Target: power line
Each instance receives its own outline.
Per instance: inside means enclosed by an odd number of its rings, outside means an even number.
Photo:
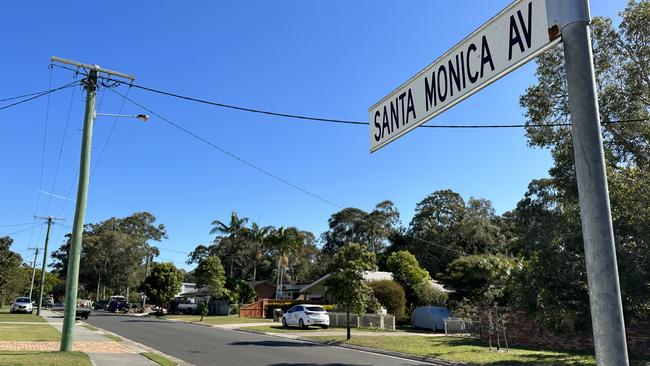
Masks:
[[[352,120],[335,119],[300,115],[296,114],[276,112],[226,104],[188,96],[178,94],[136,84],[129,84],[129,86],[151,92],[176,98],[220,107],[230,109],[260,114],[296,119],[342,124],[359,125],[369,125],[369,122]],[[571,123],[563,123],[538,124],[506,124],[468,125],[456,124],[434,125],[420,125],[419,128],[468,129],[506,128],[546,127],[554,127],[571,126]],[[639,118],[637,119],[631,119],[611,121],[601,121],[602,124],[637,122],[649,121],[649,118]]]
[[[129,97],[112,89],[107,89],[121,96],[133,104],[145,110],[161,119],[177,129],[197,140],[246,165],[280,182],[319,200],[329,205],[340,208],[344,208],[343,207],[326,199],[283,178],[278,176],[267,170],[258,166],[251,162],[219,146],[196,134],[150,109],[135,101]]]
[[[64,147],[66,139],[71,113],[73,103],[76,89],[72,89],[72,91],[68,110],[65,124],[63,134],[55,167],[55,171],[50,190],[50,192],[54,192],[54,190],[58,176],[62,154]],[[45,214],[47,214],[51,203],[52,195],[49,195],[48,201],[45,210]]]
[[[49,95],[59,90],[60,90],[74,86],[80,82],[76,80],[68,84],[43,92],[38,93],[35,95],[29,98],[16,102],[0,107],[0,110],[2,110],[21,104],[38,98],[47,95]],[[13,97],[13,99],[19,98],[17,97]]]
[[[202,137],[190,131],[167,119],[156,112],[148,108],[128,97],[114,90],[108,89],[112,92],[120,95],[130,102],[154,115],[178,129],[196,139],[214,148],[219,151],[244,164],[292,188],[309,195],[325,203],[338,209],[344,209],[344,207],[318,195],[306,189],[296,185],[240,157],[214,144]],[[416,236],[412,235],[413,239],[421,241],[447,250],[463,254],[464,252],[438,244]]]
[[[113,133],[117,124],[118,116],[114,117],[112,125],[107,138],[104,143],[98,158],[97,159],[91,172],[91,177],[93,176],[95,171],[99,165],[110,141]],[[117,114],[121,114],[126,102],[126,98],[122,98],[122,102]],[[125,96],[128,96],[130,89],[127,89]],[[101,107],[101,100],[100,105]],[[103,101],[103,96],[102,99]]]
[[[23,229],[7,234],[5,234],[5,236],[9,236],[24,232],[30,230],[31,230],[41,225],[40,223],[35,225],[34,226]]]
[[[23,226],[33,224],[33,222],[28,222],[26,223],[16,224],[0,225],[0,228],[9,227]]]
[[[235,110],[259,114],[275,116],[287,118],[313,121],[330,123],[356,125],[369,125],[369,122],[356,120],[338,119],[311,116],[289,113],[271,111],[228,104],[180,94],[149,87],[132,83],[127,84],[122,81],[105,76],[100,75],[99,78],[119,84],[123,84],[143,90],[184,100]],[[497,124],[475,125],[452,124],[438,125],[421,125],[417,128],[469,129],[506,128],[546,127],[556,127],[571,126],[571,123],[558,122],[560,123],[538,124]],[[601,124],[607,124],[650,121],[650,118],[640,118],[636,119],[631,119],[611,121],[601,121]],[[54,64],[54,66],[85,75],[83,72],[61,65]]]

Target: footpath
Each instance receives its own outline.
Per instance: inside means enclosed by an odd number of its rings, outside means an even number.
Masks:
[[[75,325],[75,333],[73,347],[73,351],[86,353],[89,357],[94,366],[111,366],[118,365],[141,366],[158,366],[158,364],[142,355],[143,352],[150,352],[159,353],[157,351],[124,338],[91,326],[88,328],[84,327],[85,323],[78,321]],[[59,351],[60,341],[0,341],[0,350],[7,351]],[[41,315],[49,324],[61,332],[63,324],[63,315],[43,308]],[[187,365],[184,361],[177,363]],[[31,322],[28,324],[40,324]]]

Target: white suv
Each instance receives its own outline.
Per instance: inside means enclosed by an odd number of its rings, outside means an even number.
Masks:
[[[27,313],[33,313],[33,305],[31,300],[27,297],[17,297],[12,304],[10,311],[12,313],[22,312]]]
[[[310,325],[319,326],[325,329],[329,327],[329,316],[322,306],[318,305],[301,304],[293,307],[284,314],[283,313],[282,322],[283,327],[287,327],[290,325],[298,325],[302,330],[310,326]]]

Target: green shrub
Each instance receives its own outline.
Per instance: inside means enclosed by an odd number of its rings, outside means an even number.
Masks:
[[[390,280],[380,280],[378,281],[372,281],[367,284],[372,290],[374,296],[381,305],[386,308],[389,314],[393,315],[397,318],[403,317],[404,315],[406,304],[405,292],[402,286],[397,282]]]
[[[417,300],[417,305],[422,306],[447,306],[448,297],[447,293],[434,286],[428,281],[417,284],[414,287],[414,292],[416,296]]]

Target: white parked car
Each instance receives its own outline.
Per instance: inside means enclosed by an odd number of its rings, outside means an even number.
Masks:
[[[287,327],[291,325],[297,325],[299,328],[304,329],[312,325],[321,327],[324,329],[328,328],[330,320],[328,314],[322,306],[318,305],[301,304],[293,307],[282,316],[282,323],[283,327]]]
[[[26,313],[33,313],[33,305],[31,300],[27,297],[17,297],[12,304],[10,310],[11,313],[23,312]]]

